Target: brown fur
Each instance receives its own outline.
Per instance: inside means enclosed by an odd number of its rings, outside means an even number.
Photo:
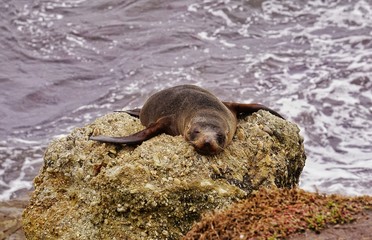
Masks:
[[[236,130],[237,120],[237,116],[243,113],[249,114],[262,109],[267,110],[281,117],[278,113],[262,105],[256,104],[243,104],[222,102],[210,92],[194,85],[182,85],[166,89],[154,94],[147,100],[142,109],[130,110],[126,112],[134,116],[138,116],[146,129],[132,135],[124,137],[114,137],[98,136],[92,137],[89,139],[104,142],[132,144],[137,144],[152,137],[161,133],[165,133],[171,135],[183,135],[186,140],[191,143],[198,152],[204,154],[215,154],[220,152],[231,142]]]

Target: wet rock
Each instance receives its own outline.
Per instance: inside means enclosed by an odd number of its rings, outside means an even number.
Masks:
[[[55,238],[62,239],[178,239],[189,230],[193,223],[201,218],[201,214],[216,209],[223,209],[237,200],[245,198],[253,191],[262,187],[277,188],[291,188],[297,184],[305,162],[303,140],[296,125],[276,117],[264,111],[260,111],[239,122],[237,132],[231,145],[227,147],[223,153],[215,156],[204,156],[199,154],[180,136],[173,137],[163,134],[147,141],[136,147],[101,143],[87,140],[92,133],[116,136],[121,136],[133,133],[144,128],[138,120],[124,113],[112,113],[98,119],[93,123],[85,127],[76,129],[66,137],[52,141],[45,153],[43,168],[34,181],[35,189],[28,206],[23,215],[24,232],[29,239]]]
[[[0,202],[0,239],[25,239],[24,233],[22,229],[21,218],[22,212],[28,203],[28,199],[24,198],[25,199],[17,199],[6,201]]]

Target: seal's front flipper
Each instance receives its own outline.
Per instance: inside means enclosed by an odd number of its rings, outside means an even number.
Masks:
[[[114,143],[132,145],[136,145],[142,143],[142,142],[151,138],[164,132],[166,132],[167,126],[168,128],[171,123],[171,118],[167,117],[162,117],[164,118],[160,118],[157,122],[151,124],[145,129],[141,131],[128,136],[122,137],[117,137],[103,136],[101,135],[97,136],[93,136],[89,138],[91,140],[108,143]]]
[[[132,116],[138,118],[139,118],[140,113],[141,109],[142,108],[137,108],[135,109],[127,110],[123,110],[113,111],[116,112],[123,112],[127,113]]]
[[[230,109],[233,113],[237,115],[237,117],[244,117],[260,110],[265,110],[276,116],[281,117],[279,118],[285,119],[279,113],[263,105],[259,104],[252,103],[252,104],[235,103],[231,102],[223,102],[224,105]]]
[[[143,140],[138,136],[134,136],[132,135],[124,137],[116,137],[104,136],[101,135],[97,136],[93,136],[88,139],[100,142],[109,143],[114,143],[132,145],[136,145],[145,140]],[[139,133],[133,134],[136,135],[141,132],[137,132]]]

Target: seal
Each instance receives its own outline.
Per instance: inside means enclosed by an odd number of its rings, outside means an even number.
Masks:
[[[121,137],[99,136],[91,136],[89,139],[101,142],[135,145],[162,133],[165,133],[173,136],[182,135],[200,154],[210,155],[219,153],[231,142],[236,130],[238,116],[239,118],[260,110],[265,110],[279,117],[284,119],[279,113],[261,104],[248,104],[229,102],[223,102],[207,90],[193,85],[180,85],[157,92],[147,100],[142,108],[123,111],[135,117],[139,117],[140,121],[146,128],[143,130],[128,136]]]

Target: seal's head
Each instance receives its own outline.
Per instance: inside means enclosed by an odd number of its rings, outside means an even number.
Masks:
[[[219,126],[212,123],[202,122],[194,122],[189,125],[187,131],[185,131],[185,138],[195,149],[198,152],[205,155],[211,155],[216,154],[220,152],[224,149],[227,144],[227,133]]]

